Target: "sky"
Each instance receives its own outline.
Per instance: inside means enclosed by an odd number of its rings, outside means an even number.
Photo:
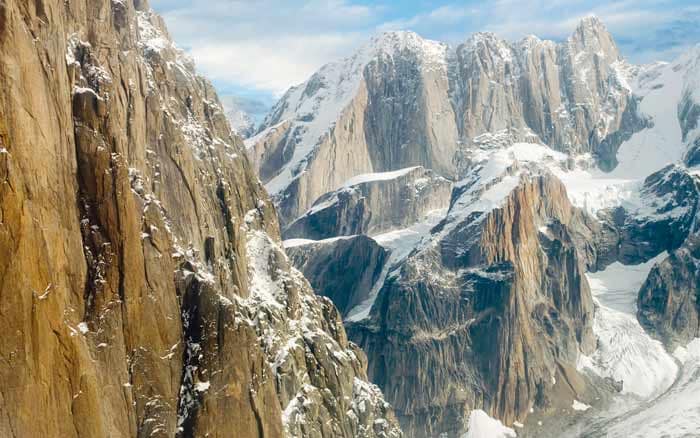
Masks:
[[[508,40],[516,40],[530,33],[544,39],[562,40],[568,37],[582,17],[595,13],[603,21],[615,38],[624,56],[632,62],[641,63],[657,60],[671,60],[685,49],[700,42],[700,3],[696,0],[607,0],[496,0],[490,1],[360,0],[150,0],[151,6],[163,16],[176,43],[194,58],[199,72],[211,78],[221,95],[235,95],[243,99],[271,104],[289,87],[303,82],[322,65],[349,55],[376,33],[389,30],[412,30],[426,38],[457,44],[476,31],[491,31]]]

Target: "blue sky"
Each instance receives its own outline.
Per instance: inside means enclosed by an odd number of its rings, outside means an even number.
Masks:
[[[581,17],[591,14],[599,16],[614,36],[624,55],[633,62],[648,62],[654,60],[669,60],[688,47],[700,42],[700,4],[695,0],[633,0],[609,1],[587,0],[496,0],[492,1],[360,0],[151,0],[151,6],[164,16],[170,32],[179,46],[185,49],[194,57],[199,71],[212,79],[221,93],[271,101],[290,86],[302,82],[323,64],[350,54],[374,34],[386,30],[412,30],[427,38],[456,43],[466,39],[474,31],[492,31],[507,39],[514,40],[528,34],[555,40],[565,39],[572,31]]]

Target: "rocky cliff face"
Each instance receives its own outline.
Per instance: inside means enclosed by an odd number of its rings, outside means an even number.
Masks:
[[[558,423],[563,409],[579,419],[580,399],[597,405],[625,390],[643,374],[630,374],[638,350],[654,347],[644,369],[673,366],[673,359],[641,328],[635,318],[670,347],[686,343],[697,334],[695,247],[699,193],[697,170],[699,142],[698,77],[700,53],[696,48],[673,62],[634,67],[622,59],[610,34],[596,17],[583,19],[569,38],[560,44],[531,37],[512,43],[482,32],[453,48],[404,32],[383,34],[348,59],[325,66],[307,82],[288,91],[269,116],[258,134],[245,144],[279,210],[293,262],[307,273],[320,293],[340,304],[351,337],[368,351],[369,376],[381,386],[409,436],[461,436],[478,408],[529,436],[564,436],[531,423]],[[454,182],[447,210],[426,217],[420,197],[399,196],[399,181],[347,184],[362,174],[390,174],[415,165]],[[609,277],[619,271],[629,275],[620,291]],[[598,293],[595,310],[585,273]],[[650,381],[671,383],[673,377],[653,375]],[[376,245],[386,252],[381,268]],[[403,211],[395,221],[391,211]]]
[[[646,262],[662,253],[676,250],[686,242],[687,238],[697,232],[696,218],[698,213],[698,200],[700,200],[700,181],[684,166],[672,163],[633,185],[632,192],[621,205],[603,209],[597,212],[595,217],[585,214],[576,215],[573,230],[573,238],[588,269],[593,272],[603,270],[612,263],[619,261],[626,265],[634,265]]]
[[[364,354],[347,339],[336,308],[328,300],[316,297],[304,278],[290,266],[280,244],[275,209],[251,169],[239,139],[233,136],[212,86],[194,73],[191,62],[172,44],[159,17],[152,13],[145,1],[71,1],[3,2],[0,6],[0,108],[0,310],[0,327],[7,335],[0,338],[0,436],[223,436],[235,431],[236,436],[401,436],[400,432],[380,391],[366,380]]]
[[[318,197],[339,187],[345,180],[360,173],[389,171],[419,165],[431,169],[448,178],[458,176],[472,161],[472,148],[483,134],[510,133],[522,141],[540,142],[570,153],[592,153],[604,169],[615,168],[617,147],[635,132],[649,126],[649,121],[637,113],[637,102],[626,80],[635,70],[623,61],[609,33],[597,18],[586,18],[567,41],[559,44],[530,37],[511,44],[491,34],[478,34],[455,48],[422,39],[413,33],[389,33],[378,37],[351,58],[324,67],[304,84],[292,89],[284,96],[264,123],[259,134],[248,142],[250,153],[259,165],[262,179],[279,204],[283,222],[293,220],[307,210]]]
[[[284,228],[283,233],[284,238],[301,237],[311,239],[322,239],[338,236],[364,234],[377,234],[391,230],[404,228],[421,220],[431,211],[444,209],[448,207],[451,195],[451,182],[429,170],[418,167],[391,172],[359,175],[346,182],[343,187],[320,197],[305,214]]]
[[[700,254],[698,237],[696,236],[688,240],[686,245],[672,253],[666,260],[654,267],[639,293],[639,303],[638,316],[641,323],[659,337],[668,345],[673,347],[686,345],[695,338],[700,337]]]
[[[481,133],[514,130],[522,136],[533,135],[540,141],[556,149],[574,153],[590,152],[597,156],[601,165],[609,170],[615,166],[615,154],[622,139],[646,126],[646,122],[637,115],[636,104],[625,78],[629,66],[624,63],[611,36],[597,18],[590,17],[583,20],[569,39],[560,44],[540,40],[531,36],[511,45],[492,34],[478,34],[456,49],[457,64],[454,70],[455,97],[461,137],[468,144]]]
[[[315,292],[320,295],[330,298],[340,311],[343,318],[348,316],[349,311],[368,299],[373,287],[379,280],[382,272],[389,259],[389,252],[370,238],[364,235],[358,235],[346,238],[329,239],[324,241],[286,241],[285,248],[293,264],[300,269],[309,280]]]
[[[573,212],[563,187],[551,176],[524,176],[500,208],[460,211],[460,203],[455,203],[447,217],[435,230],[430,242],[415,252],[390,275],[379,293],[368,319],[350,325],[351,336],[365,348],[370,358],[370,375],[393,401],[405,430],[411,436],[457,436],[465,430],[464,418],[471,409],[480,409],[507,422],[524,421],[531,408],[552,409],[562,404],[553,387],[571,396],[584,392],[585,384],[574,368],[579,352],[591,351],[595,344],[591,328],[593,307],[582,265],[567,228]]]

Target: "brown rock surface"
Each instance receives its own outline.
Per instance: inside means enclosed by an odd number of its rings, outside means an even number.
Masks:
[[[370,377],[382,387],[395,407],[407,436],[461,436],[470,409],[482,409],[507,424],[526,419],[532,407],[552,413],[586,390],[585,380],[577,373],[575,365],[580,352],[589,353],[596,347],[592,329],[593,305],[581,258],[571,235],[571,227],[579,212],[570,205],[564,187],[554,176],[546,175],[523,176],[501,206],[492,210],[450,215],[434,230],[431,242],[413,253],[385,282],[367,320],[349,325],[349,334],[368,352]]]
[[[146,1],[94,0],[0,1],[0,194],[0,331],[0,437],[200,436],[272,437],[285,435],[323,437],[400,436],[390,410],[377,389],[366,382],[364,354],[348,342],[335,308],[326,300],[315,297],[303,277],[290,267],[279,245],[279,231],[274,209],[243,153],[240,140],[232,134],[212,86],[194,73],[192,63],[171,43],[160,18],[149,11]]]

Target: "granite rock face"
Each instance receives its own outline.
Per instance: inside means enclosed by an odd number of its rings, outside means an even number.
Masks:
[[[223,436],[232,432],[241,437],[311,436],[315,437],[398,436],[402,435],[379,389],[366,381],[364,354],[347,339],[337,310],[329,300],[316,297],[304,277],[290,266],[281,247],[276,212],[245,156],[241,140],[232,134],[212,85],[195,74],[192,63],[172,44],[160,18],[142,1],[75,0],[23,2],[10,0],[0,3],[0,211],[0,327],[5,335],[0,338],[0,435],[11,437],[45,436],[86,437],[119,436]]]
[[[338,189],[347,179],[362,173],[391,171],[411,166],[424,166],[447,178],[459,177],[472,159],[472,149],[483,135],[509,131],[519,140],[545,144],[571,154],[592,153],[603,169],[615,167],[617,147],[634,133],[649,126],[650,122],[637,112],[638,99],[633,96],[625,78],[635,69],[623,61],[611,36],[597,18],[590,17],[583,20],[569,39],[559,44],[530,37],[512,44],[489,33],[480,33],[454,48],[405,32],[387,33],[376,38],[352,57],[324,67],[304,84],[291,89],[280,101],[262,125],[258,134],[247,142],[249,153],[259,169],[261,178],[279,206],[282,222],[287,223],[302,215],[320,195]]]
[[[321,196],[306,213],[283,229],[283,237],[288,238],[302,237],[315,240],[338,236],[364,234],[375,234],[406,227],[421,220],[429,212],[447,208],[451,197],[451,182],[429,170],[419,167],[392,172],[362,175],[357,176],[346,182],[342,188]]]
[[[592,351],[595,345],[592,329],[593,306],[582,263],[571,237],[569,226],[575,211],[571,206],[562,185],[553,176],[522,174],[520,181],[501,206],[490,210],[460,210],[460,203],[454,203],[445,220],[434,230],[430,242],[410,255],[388,278],[379,292],[369,318],[349,325],[350,336],[368,352],[370,377],[382,387],[396,409],[403,427],[409,436],[457,436],[465,430],[464,420],[471,409],[481,409],[509,424],[516,420],[524,421],[531,408],[554,409],[564,400],[552,395],[565,393],[570,397],[584,391],[585,381],[577,374],[575,364],[579,353]],[[480,195],[475,191],[462,196]]]
[[[673,255],[654,269],[640,295],[639,319],[650,332],[664,339],[669,347],[689,340],[696,332],[696,279],[691,241],[697,230],[699,189],[696,165],[698,139],[697,52],[672,63],[636,67],[625,62],[599,19],[584,18],[570,38],[559,44],[529,37],[512,44],[488,33],[479,33],[455,48],[424,40],[411,33],[391,33],[380,36],[350,59],[329,65],[283,97],[256,137],[245,143],[280,211],[285,237],[298,239],[290,249],[294,263],[308,274],[322,293],[341,305],[349,336],[368,352],[369,376],[384,390],[408,436],[463,436],[470,413],[479,408],[509,426],[525,422],[523,433],[538,435],[531,423],[552,418],[592,391],[610,395],[624,387],[607,377],[598,380],[577,367],[582,356],[603,351],[606,327],[593,324],[594,307],[584,272],[604,270],[611,264],[636,265],[668,252]],[[446,212],[432,217],[402,213],[406,220],[385,222],[389,211],[412,209],[416,201],[378,188],[384,181],[364,187],[346,183],[359,175],[397,173],[408,166],[420,166],[454,182]],[[358,234],[368,235],[388,253],[380,273],[367,285],[378,269],[375,256],[357,255]],[[603,365],[612,369],[627,358],[620,356]],[[356,270],[351,254],[369,269]],[[377,219],[388,225],[371,228]],[[342,266],[357,274],[343,275]]]
[[[669,347],[684,346],[695,338],[700,336],[700,242],[696,236],[688,240],[684,246],[671,253],[669,257],[654,267],[639,293],[639,300],[638,317],[643,326],[663,340]]]
[[[295,267],[301,270],[310,283],[317,294],[330,298],[338,308],[343,318],[347,316],[349,311],[368,299],[374,285],[378,282],[389,257],[388,251],[367,236],[358,235],[346,238],[330,239],[324,241],[303,243],[285,247],[286,251]]]

